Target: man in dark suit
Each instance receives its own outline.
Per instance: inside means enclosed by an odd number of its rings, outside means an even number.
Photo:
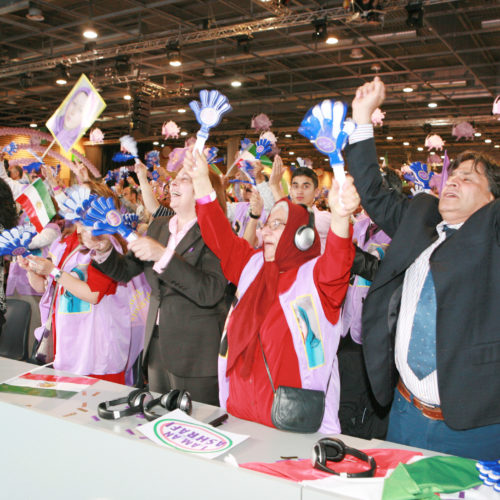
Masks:
[[[227,311],[224,298],[227,282],[222,272],[219,260],[204,243],[196,219],[194,192],[190,177],[181,169],[171,185],[172,207],[177,214],[173,217],[159,217],[152,222],[145,237],[139,237],[128,245],[130,252],[124,256],[111,249],[106,239],[101,239],[101,246],[94,246],[96,265],[99,270],[120,282],[126,282],[143,271],[152,289],[147,319],[144,346],[144,364],[150,390],[164,393],[172,389],[187,390],[195,401],[218,405],[217,359],[220,340]]]
[[[499,323],[500,267],[500,166],[488,157],[474,152],[465,152],[449,167],[449,176],[440,198],[423,193],[410,200],[383,186],[374,143],[370,114],[385,100],[384,84],[378,78],[358,89],[353,104],[353,117],[358,125],[347,149],[347,160],[363,205],[370,217],[393,239],[364,303],[363,318],[363,350],[371,385],[379,404],[389,405],[393,397],[387,440],[462,456],[487,460],[498,459],[500,451],[500,328]]]

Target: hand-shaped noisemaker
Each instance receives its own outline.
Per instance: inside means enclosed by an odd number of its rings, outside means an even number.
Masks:
[[[92,200],[98,196],[91,194],[91,193],[89,188],[82,186],[75,186],[66,191],[67,198],[60,204],[60,213],[66,220],[70,220],[74,222],[81,221],[84,217],[86,212],[90,207]]]
[[[194,147],[194,151],[202,152],[206,141],[208,138],[209,129],[214,127],[219,124],[223,114],[230,112],[232,108],[228,101],[227,97],[216,90],[200,90],[200,101],[192,101],[188,104],[195,114],[197,120],[201,127],[197,134],[197,139]]]
[[[84,225],[92,228],[92,234],[96,236],[104,234],[111,234],[118,233],[129,242],[134,241],[138,236],[133,232],[131,228],[127,226],[121,214],[116,208],[112,198],[98,197],[92,201],[83,221]]]
[[[429,172],[427,164],[423,164],[420,162],[412,162],[409,167],[413,175],[413,179],[406,179],[411,181],[422,190],[427,191],[431,191],[430,181],[434,174],[434,172]]]
[[[325,100],[314,106],[307,112],[298,129],[299,133],[312,141],[317,149],[328,157],[336,178],[340,187],[345,179],[344,166],[344,162],[341,153],[349,137],[356,128],[356,124],[351,120],[345,120],[345,116],[347,111],[347,104],[340,101],[330,100]]]
[[[255,158],[256,160],[260,160],[261,156],[265,155],[266,154],[272,150],[272,145],[270,141],[264,138],[260,138],[255,144],[256,154],[255,153]]]
[[[30,252],[28,247],[33,238],[37,233],[34,226],[28,225],[23,226],[17,226],[10,229],[2,231],[0,235],[0,256],[6,255],[19,256],[27,256]]]

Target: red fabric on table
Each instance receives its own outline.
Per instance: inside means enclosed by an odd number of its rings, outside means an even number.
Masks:
[[[313,468],[312,464],[310,459],[302,459],[298,460],[285,460],[272,463],[252,462],[240,464],[240,467],[299,482],[305,480],[323,479],[331,476],[332,474]],[[375,459],[377,466],[374,477],[385,477],[388,471],[396,468],[399,463],[408,463],[413,457],[422,456],[422,453],[407,450],[397,449],[368,449],[362,451]],[[327,466],[339,473],[344,472],[350,473],[363,471],[369,469],[368,464],[348,454],[342,462],[327,462]]]

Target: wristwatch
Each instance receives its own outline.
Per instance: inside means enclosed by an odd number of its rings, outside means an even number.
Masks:
[[[56,283],[61,278],[62,274],[62,270],[56,267],[54,267],[50,273]]]
[[[250,210],[248,213],[248,214],[250,218],[255,219],[260,219],[261,215],[257,215],[253,214]]]

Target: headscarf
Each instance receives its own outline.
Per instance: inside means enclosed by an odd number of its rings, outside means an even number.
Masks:
[[[245,378],[249,376],[253,365],[253,357],[261,326],[278,293],[279,274],[298,267],[320,254],[321,248],[319,236],[316,230],[314,243],[308,251],[301,251],[294,245],[294,237],[297,230],[300,226],[309,224],[309,213],[303,206],[295,204],[286,198],[279,201],[285,201],[288,205],[288,219],[276,249],[275,260],[271,262],[266,261],[231,315],[228,325],[228,350],[227,375],[233,369],[237,360],[242,356],[244,360],[242,374]]]

